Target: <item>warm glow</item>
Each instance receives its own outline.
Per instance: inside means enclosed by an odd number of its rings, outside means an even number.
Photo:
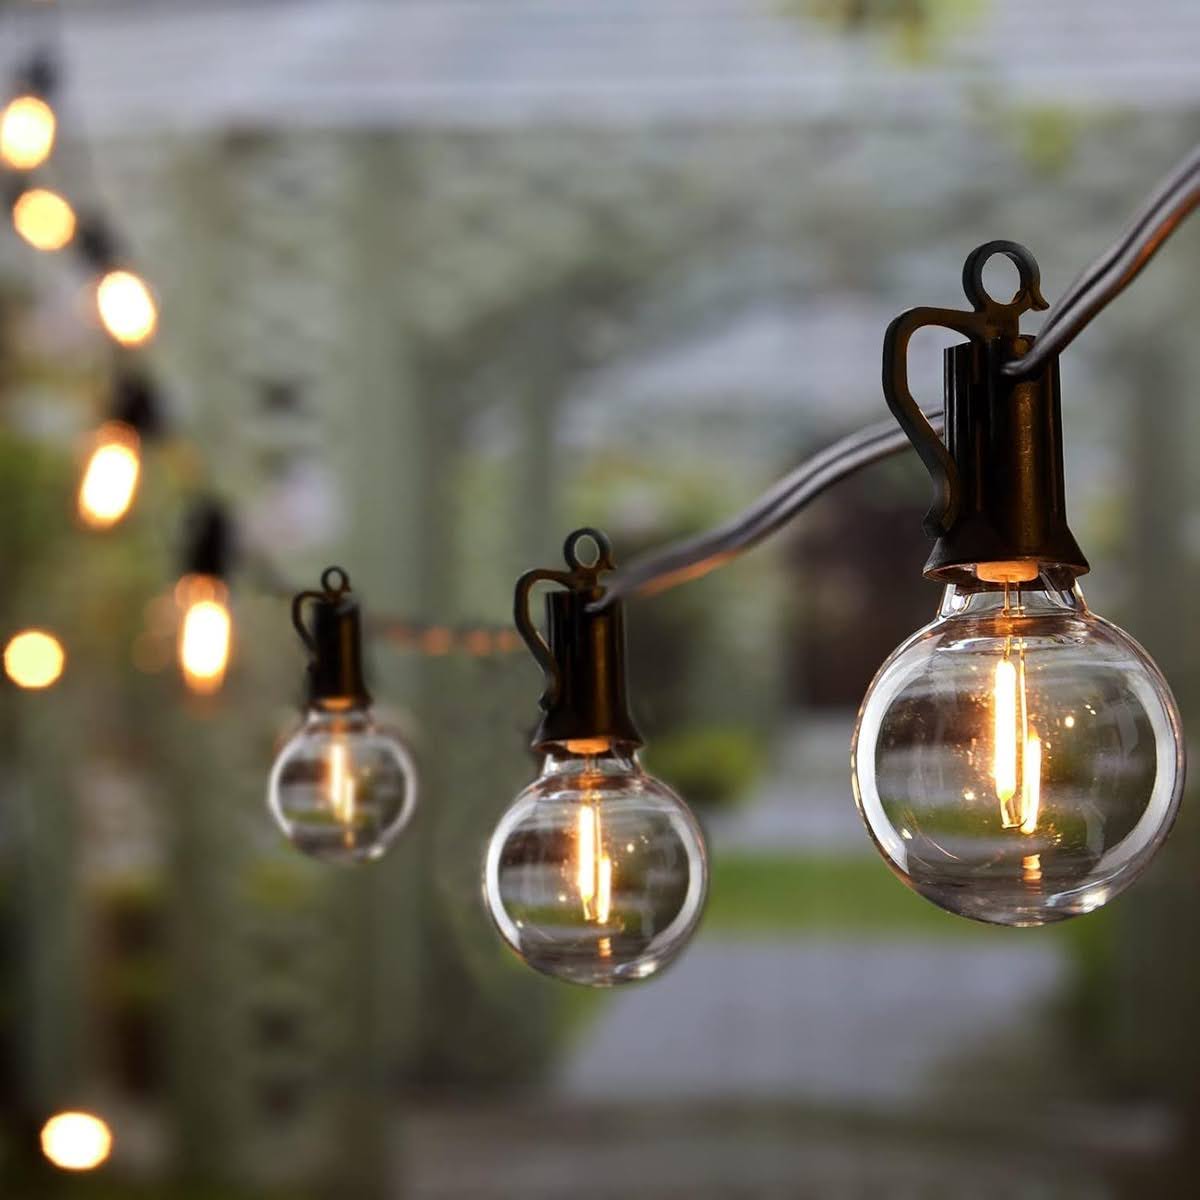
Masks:
[[[598,882],[596,902],[596,921],[601,924],[607,923],[611,909],[613,866],[611,858],[606,854],[601,854],[598,863]]]
[[[54,636],[39,630],[27,630],[15,635],[6,645],[3,657],[5,672],[14,683],[23,688],[38,689],[49,687],[59,679],[64,668],[65,656],[62,646]]]
[[[223,682],[230,655],[232,623],[227,603],[227,590],[219,580],[206,576],[189,576],[180,582],[177,594],[185,610],[179,640],[179,661],[188,688],[200,694],[211,694],[219,690]]]
[[[1004,828],[1019,828],[1022,833],[1029,834],[1036,831],[1040,807],[1042,744],[1036,732],[1029,728],[1024,652],[1021,648],[1016,666],[1007,655],[996,667],[993,688],[993,778],[997,797],[1000,802],[1001,823]]]
[[[134,499],[140,474],[139,437],[131,427],[119,422],[108,422],[97,431],[94,448],[87,462],[78,495],[78,511],[82,521],[95,528],[107,528],[118,522],[128,511]]]
[[[48,1119],[41,1132],[41,1146],[44,1155],[49,1162],[63,1170],[86,1171],[99,1167],[109,1158],[113,1143],[111,1131],[102,1119],[86,1112],[62,1112]]]
[[[579,809],[577,821],[577,890],[584,907],[585,917],[590,916],[590,904],[596,894],[596,850],[599,820],[598,815],[590,805],[584,805]]]
[[[0,114],[0,158],[12,169],[27,171],[40,166],[49,156],[54,144],[56,120],[53,110],[40,98],[29,95],[15,97]]]
[[[338,822],[346,826],[353,825],[355,810],[355,780],[348,770],[346,745],[334,744],[330,750],[330,773],[329,788],[331,809]]]
[[[1007,818],[1008,803],[1015,797],[1017,785],[1017,675],[1015,665],[1006,657],[996,665],[993,690],[994,742],[993,761],[993,776],[997,798],[1000,799],[1005,826],[1015,824]]]
[[[41,188],[34,188],[22,193],[13,204],[12,215],[15,229],[24,240],[39,251],[58,251],[70,242],[75,233],[76,217],[69,203],[57,193]]]
[[[1023,767],[1022,799],[1021,812],[1021,833],[1030,834],[1036,831],[1040,805],[1041,742],[1036,733],[1031,732],[1026,740]]]
[[[141,278],[131,272],[119,270],[110,272],[101,279],[97,289],[97,306],[102,323],[109,334],[119,343],[130,346],[141,344],[150,338],[157,326],[157,309],[151,293]]]

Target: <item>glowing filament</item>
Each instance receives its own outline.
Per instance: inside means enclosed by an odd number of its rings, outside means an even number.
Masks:
[[[185,608],[179,643],[179,660],[186,683],[191,690],[200,694],[212,694],[221,688],[229,660],[232,628],[232,623],[226,600],[226,590],[219,580],[204,576],[191,576],[180,582],[180,590]]]
[[[49,252],[60,250],[70,242],[75,233],[76,217],[69,203],[57,193],[41,188],[34,188],[22,193],[13,204],[12,215],[15,229],[24,240],[36,249]]]
[[[1007,819],[1008,804],[1016,794],[1017,782],[1017,670],[1009,659],[1005,658],[996,665],[993,693],[994,739],[993,774],[996,794],[1001,804],[1002,815],[1006,826],[1014,823]]]
[[[1028,835],[1036,831],[1040,802],[1041,742],[1037,734],[1031,731],[1026,740],[1022,776],[1021,832]]]
[[[117,270],[110,272],[103,277],[97,287],[97,305],[101,321],[108,333],[120,344],[130,346],[141,344],[151,337],[157,325],[157,308],[148,287],[140,277],[128,271]]]
[[[0,113],[0,158],[11,168],[23,171],[31,170],[41,165],[49,156],[53,147],[56,129],[56,117],[50,106],[36,96],[24,95],[14,98]]]
[[[606,854],[602,854],[598,861],[598,883],[595,912],[595,918],[598,924],[606,924],[609,918],[611,907],[613,868],[612,859]]]
[[[347,748],[340,744],[334,744],[330,751],[330,775],[329,788],[331,809],[337,821],[347,827],[353,824],[355,812],[355,780],[348,770],[347,757]]]
[[[591,805],[582,805],[579,811],[577,821],[577,867],[576,880],[578,893],[583,906],[585,918],[590,919],[591,915],[590,904],[596,895],[597,879],[596,849],[599,839],[599,815]]]
[[[1019,828],[1022,833],[1030,834],[1036,831],[1039,813],[1042,754],[1041,740],[1029,727],[1024,653],[1022,649],[1016,666],[1007,655],[996,667],[993,688],[993,779],[1000,810],[1002,828]]]
[[[50,1118],[42,1128],[40,1140],[43,1154],[49,1162],[60,1169],[74,1171],[88,1171],[100,1166],[107,1160],[111,1152],[113,1140],[109,1126],[101,1119],[86,1112],[62,1112]]]
[[[139,437],[133,429],[119,422],[110,422],[101,427],[96,436],[96,445],[88,460],[78,492],[78,511],[81,519],[92,528],[107,528],[121,520],[128,511],[135,496],[140,474]]]

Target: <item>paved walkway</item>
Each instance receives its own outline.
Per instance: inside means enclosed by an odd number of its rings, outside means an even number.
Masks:
[[[845,941],[830,937],[746,944],[703,937],[657,982],[617,992],[579,1046],[565,1057],[559,1085],[570,1096],[592,1100],[751,1097],[872,1106],[911,1105],[962,1056],[1015,1033],[1055,994],[1066,968],[1055,946],[1036,936],[1021,942]]]

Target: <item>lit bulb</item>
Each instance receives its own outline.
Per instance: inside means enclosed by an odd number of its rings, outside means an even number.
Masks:
[[[1184,768],[1179,714],[1167,684],[1147,654],[1123,631],[1090,613],[1078,588],[1056,590],[1044,578],[972,590],[948,587],[937,618],[896,650],[876,675],[860,710],[852,758],[855,798],[872,837],[891,867],[911,888],[953,913],[1004,925],[1038,925],[1091,911],[1120,893],[1140,874],[1168,833],[1180,800]]]
[[[78,492],[77,505],[79,516],[84,523],[94,528],[108,528],[120,521],[129,510],[135,497],[140,475],[140,438],[132,427],[122,422],[107,422],[96,432]]]
[[[183,612],[178,645],[180,666],[187,686],[195,693],[205,695],[215,693],[221,688],[230,658],[232,634],[232,621],[228,605],[228,590],[222,581],[212,576],[199,574],[186,576],[177,583],[176,600]]]
[[[43,1154],[50,1163],[63,1170],[76,1171],[89,1171],[101,1166],[111,1155],[113,1139],[109,1126],[100,1118],[85,1112],[68,1111],[57,1114],[49,1119],[42,1128],[40,1139]]]
[[[376,726],[369,709],[350,708],[339,711],[321,707],[309,708],[303,726],[285,745],[273,765],[268,790],[268,805],[275,820],[289,841],[301,852],[330,863],[355,863],[379,859],[408,823],[416,804],[416,772],[411,756],[398,737]]]
[[[12,99],[0,114],[0,158],[11,168],[23,171],[31,170],[41,165],[49,156],[53,147],[56,128],[56,119],[53,111],[45,101],[33,95],[23,95]]]
[[[484,883],[486,903],[502,937],[527,964],[544,973],[574,983],[603,987],[655,975],[682,950],[697,925],[707,890],[707,864],[703,835],[688,808],[670,788],[643,772],[635,751],[616,742],[596,739],[549,747],[539,778],[521,793],[498,825],[487,850]]]
[[[130,346],[142,344],[153,335],[157,324],[157,308],[148,287],[140,277],[130,271],[116,270],[105,274],[97,286],[97,306],[101,321],[108,333],[120,344]]]
[[[43,188],[34,188],[22,193],[13,204],[12,213],[14,228],[25,241],[38,250],[47,251],[59,251],[70,242],[75,233],[76,223],[75,213],[68,202],[58,194]]]
[[[40,630],[26,630],[12,637],[5,647],[3,658],[5,672],[14,683],[25,689],[41,689],[51,686],[60,678],[65,665],[65,655],[61,643],[52,635]]]

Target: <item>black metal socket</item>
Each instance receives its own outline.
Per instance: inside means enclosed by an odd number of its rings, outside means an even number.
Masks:
[[[292,604],[292,622],[310,655],[307,676],[307,706],[340,712],[369,707],[372,701],[366,686],[362,658],[362,627],[360,606],[351,590],[349,576],[339,567],[331,566],[321,574],[321,591],[305,591],[294,596]],[[311,614],[308,623],[304,619],[306,605]]]
[[[539,702],[542,714],[531,745],[540,752],[551,745],[604,741],[637,748],[643,741],[629,710],[626,677],[626,650],[622,604],[615,603],[598,613],[590,608],[603,594],[602,574],[614,567],[610,542],[602,532],[586,526],[569,534],[563,547],[568,570],[536,569],[522,574],[515,587],[514,620],[518,631],[543,670],[546,684]],[[544,638],[530,615],[530,592],[539,581],[561,585],[545,597],[546,634]],[[578,555],[580,543],[588,539],[596,546],[596,561],[585,564]]]
[[[1068,525],[1066,514],[1058,360],[1053,358],[1038,376],[1019,380],[1005,375],[1002,367],[1027,352],[1035,339],[1019,332],[1019,318],[1027,309],[1044,309],[1037,262],[1023,245],[999,240],[976,248],[964,264],[963,286],[973,312],[920,307],[900,315],[889,326],[884,342],[883,387],[888,404],[928,469],[934,485],[934,502],[925,519],[925,530],[936,542],[924,570],[927,578],[972,588],[994,586],[1005,578],[1030,579],[1046,572],[1062,587],[1090,568]],[[907,346],[914,331],[935,325],[965,334],[969,340],[945,351],[945,442],[937,436],[910,394],[907,381]],[[1007,256],[1018,269],[1021,285],[1009,303],[996,302],[983,288],[982,267],[995,253]]]
[[[155,387],[148,377],[139,372],[120,370],[114,379],[110,404],[111,418],[132,428],[144,439],[151,440],[162,434],[165,422],[161,401]]]

